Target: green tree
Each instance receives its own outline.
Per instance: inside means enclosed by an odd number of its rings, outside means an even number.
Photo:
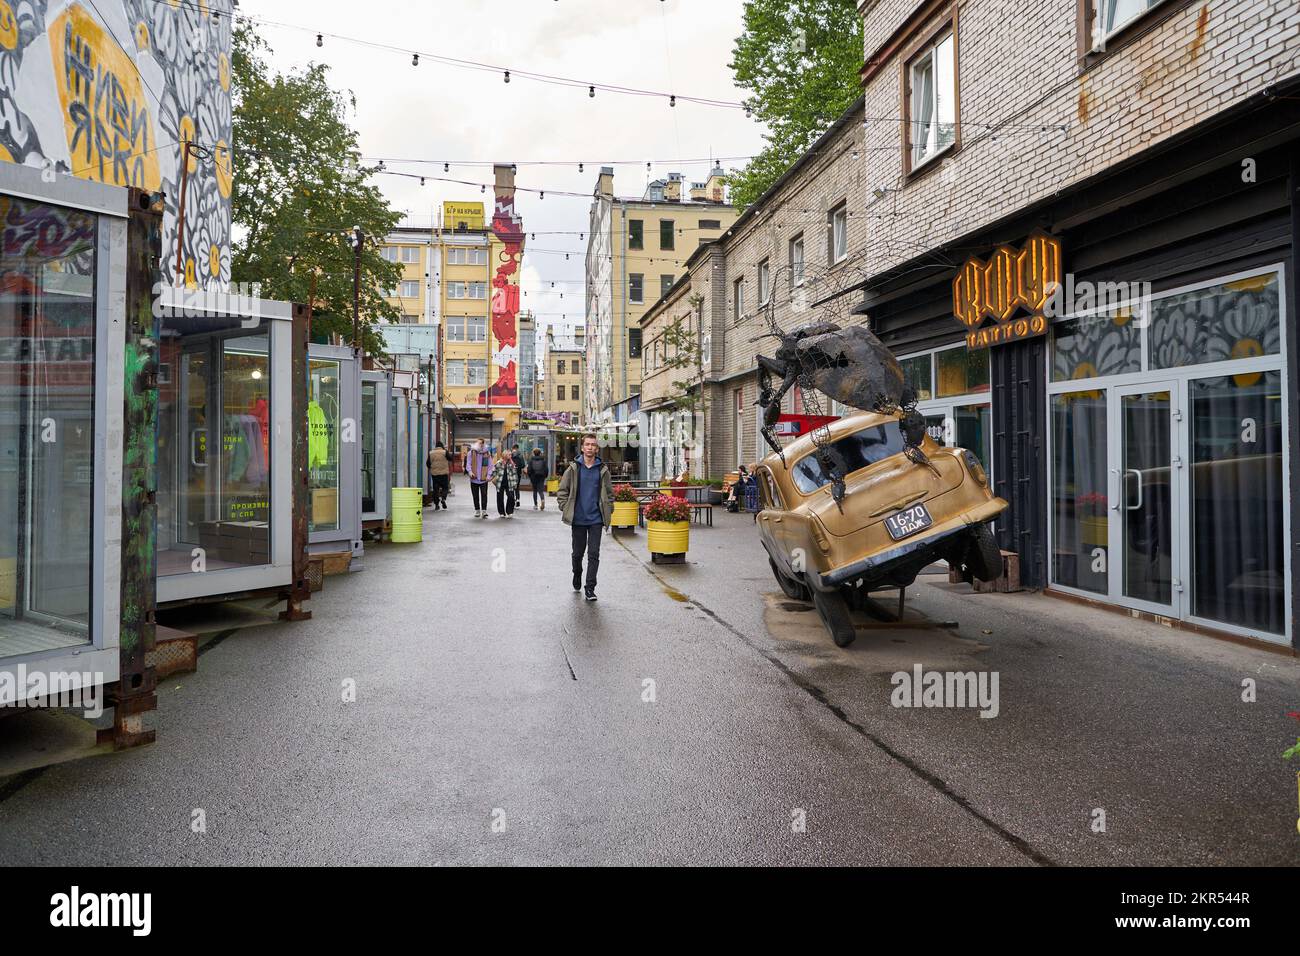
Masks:
[[[399,223],[401,217],[370,179],[377,168],[360,165],[357,135],[347,121],[347,110],[355,108],[355,98],[329,87],[327,66],[318,64],[285,75],[271,70],[263,57],[271,49],[244,25],[235,31],[232,53],[234,169],[232,212],[235,238],[232,261],[232,280],[261,283],[263,297],[313,304],[313,339],[336,333],[351,341],[353,325],[353,266],[352,227],[359,226],[367,237],[361,260],[360,309],[363,348],[369,355],[383,354],[385,347],[375,325],[395,321],[401,313],[383,297],[400,281],[401,266],[382,259],[377,243]]]
[[[855,0],[747,0],[744,9],[744,32],[737,38],[731,64],[736,84],[752,93],[745,101],[755,118],[767,125],[765,148],[742,169],[733,169],[728,178],[731,201],[742,208],[753,203],[849,108],[860,94],[859,72],[864,58],[862,24]]]
[[[707,451],[707,424],[708,400],[702,384],[704,376],[704,350],[700,331],[703,322],[702,307],[705,298],[699,293],[693,293],[687,300],[692,312],[676,317],[664,327],[662,338],[665,367],[685,373],[683,378],[671,380],[673,392],[670,398],[677,409],[690,413],[691,429],[700,428],[700,434],[691,441],[692,447]],[[701,467],[707,477],[708,469],[708,458],[701,458]],[[673,462],[674,473],[679,463]]]

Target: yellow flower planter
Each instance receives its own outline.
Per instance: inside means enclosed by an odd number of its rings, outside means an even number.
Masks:
[[[559,482],[559,478],[549,478],[546,483],[546,492],[553,495],[558,492]]]
[[[683,555],[688,551],[690,521],[670,522],[647,520],[647,545],[654,561],[658,555]]]
[[[612,527],[627,528],[636,526],[638,522],[638,501],[614,501],[611,523]]]

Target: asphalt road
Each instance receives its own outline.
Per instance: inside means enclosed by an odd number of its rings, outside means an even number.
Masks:
[[[1285,712],[1300,709],[1300,665],[1293,659],[1030,594],[976,596],[935,576],[911,589],[904,626],[867,625],[851,648],[836,649],[809,610],[777,593],[749,517],[718,515],[718,527],[694,529],[688,565],[650,566],[643,536],[604,538],[598,603],[588,605],[569,587],[568,532],[553,510],[478,521],[462,486],[449,512],[426,512],[423,544],[367,546],[364,572],[332,578],[310,603],[312,621],[244,629],[205,650],[197,672],[160,683],[156,745],[61,764],[0,783],[0,864],[494,863],[1071,864],[1296,864],[1297,771],[1280,758],[1300,728]],[[999,673],[999,716],[985,720],[973,709],[899,709],[890,705],[891,674],[919,663],[929,669]],[[1243,678],[1257,681],[1257,702],[1241,701]],[[205,832],[192,829],[196,809],[204,811]]]

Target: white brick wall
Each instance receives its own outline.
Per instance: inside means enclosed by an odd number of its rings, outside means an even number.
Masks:
[[[896,54],[865,84],[865,163],[867,196],[876,187],[896,188],[868,207],[874,214],[865,263],[873,274],[914,258],[922,251],[960,237],[1107,169],[1300,71],[1300,0],[1212,0],[1150,11],[1152,30],[1112,49],[1081,73],[1076,0],[965,0],[958,4],[958,73],[962,147],[908,179],[903,174],[900,89],[903,61]],[[919,5],[918,0],[879,0],[864,7],[864,44],[868,61]]]

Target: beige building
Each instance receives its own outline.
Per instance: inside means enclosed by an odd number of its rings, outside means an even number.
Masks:
[[[683,195],[684,182],[679,172],[651,183],[639,200],[615,197],[613,168],[605,166],[600,172],[591,209],[585,267],[587,343],[585,416],[591,423],[628,419],[627,402],[640,391],[641,318],[647,307],[661,297],[684,271],[686,261],[699,246],[717,238],[735,220],[736,210],[724,202],[723,173],[720,168],[713,169],[706,183],[692,183]]]
[[[686,463],[696,477],[720,477],[769,453],[760,437],[756,356],[777,346],[773,338],[761,338],[773,321],[783,330],[827,316],[827,304],[845,321],[863,321],[850,314],[864,276],[862,264],[868,230],[862,161],[862,104],[860,99],[759,199],[713,241],[699,246],[686,262],[682,277],[642,317],[641,397],[643,468],[650,479],[679,473]],[[803,408],[797,389],[787,395],[782,408],[791,413],[814,412]],[[826,401],[824,411],[832,415],[840,410]]]
[[[584,420],[584,406],[586,353],[584,330],[580,325],[571,338],[557,338],[551,329],[547,329],[543,361],[543,378],[537,387],[540,398],[539,408],[549,413],[565,413],[571,416],[570,424],[578,424]]]

